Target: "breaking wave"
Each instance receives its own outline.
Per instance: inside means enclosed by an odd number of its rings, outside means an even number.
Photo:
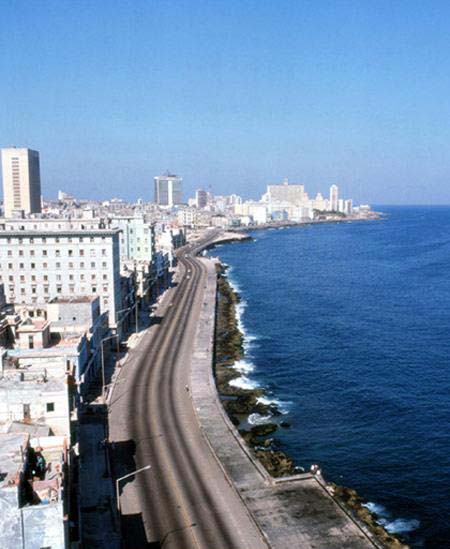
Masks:
[[[369,502],[362,505],[377,516],[377,522],[383,526],[389,534],[398,534],[411,532],[419,528],[420,524],[420,521],[416,519],[398,518],[393,518],[388,509],[382,505],[373,502]]]
[[[229,381],[229,385],[242,389],[247,390],[252,390],[258,388],[259,386],[258,382],[252,380],[245,376],[241,376],[241,377],[233,379]]]

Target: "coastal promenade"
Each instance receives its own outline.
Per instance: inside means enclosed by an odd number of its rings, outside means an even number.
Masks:
[[[119,500],[124,547],[142,547],[251,549],[296,547],[307,548],[357,548],[380,547],[369,532],[346,512],[333,497],[320,476],[305,474],[276,480],[270,477],[245,444],[225,413],[219,399],[212,371],[217,280],[214,260],[195,258],[195,252],[221,239],[236,237],[211,231],[206,238],[184,249],[180,255],[176,285],[168,291],[153,317],[153,322],[132,351],[117,377],[109,405],[109,428],[115,479],[147,466],[152,467],[120,483]]]
[[[214,261],[201,258],[207,272],[206,284],[201,312],[199,320],[191,369],[192,396],[199,423],[213,451],[225,472],[257,522],[269,545],[272,549],[299,548],[327,548],[334,549],[383,547],[361,523],[355,521],[333,497],[321,476],[308,473],[276,479],[272,478],[253,455],[229,419],[221,404],[212,371],[212,352],[214,341],[214,328],[213,321],[216,303],[216,267]]]

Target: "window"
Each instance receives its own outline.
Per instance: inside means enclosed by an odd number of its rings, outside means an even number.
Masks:
[[[79,255],[82,256],[84,256],[84,250],[82,249],[79,250]]]
[[[48,281],[48,275],[43,275],[43,279],[44,281]]]
[[[55,267],[56,265],[56,269],[60,269],[61,268],[61,264],[60,262],[56,262]]]
[[[13,264],[12,263],[8,263],[8,267],[9,269],[13,269]]]
[[[61,275],[59,274],[56,275],[56,280],[59,281],[61,281]]]
[[[96,293],[96,291],[97,291],[95,286],[92,286],[92,293]]]
[[[108,280],[108,275],[104,274],[103,275],[103,280],[106,281]]]
[[[32,335],[29,335],[28,338],[28,343],[29,349],[33,349],[34,347],[34,339]]]
[[[61,253],[60,255],[60,250],[58,249],[59,250],[55,250],[55,255],[56,257],[60,257]]]
[[[74,266],[73,262],[69,262],[69,269],[73,269],[74,267]]]
[[[106,256],[107,255],[106,250],[107,249],[102,249],[102,256]]]
[[[30,250],[30,256],[35,256],[35,251],[34,250]]]
[[[14,282],[14,277],[13,275],[9,275],[9,280],[10,282]],[[23,276],[20,277],[21,282],[24,282],[25,281],[25,277]]]
[[[95,262],[91,262],[91,268],[95,269],[96,267],[96,263]]]
[[[85,279],[85,275],[84,274],[80,274],[80,281],[84,281]]]
[[[68,250],[68,256],[71,257],[73,256],[73,250]]]
[[[85,268],[85,266],[84,262],[80,262],[80,268],[83,269]]]
[[[74,275],[72,274],[69,275],[69,280],[73,281],[74,279]]]
[[[23,256],[24,254],[23,250],[21,248],[19,251],[19,256]]]
[[[43,268],[46,269],[47,269],[48,265],[45,261],[43,264]]]
[[[42,254],[43,256],[47,256],[47,250],[42,250]]]
[[[107,268],[107,262],[102,262],[102,268]]]
[[[53,402],[50,402],[46,403],[46,411],[49,412],[54,412],[55,408],[55,404]]]
[[[91,280],[96,280],[96,274],[92,274],[91,276]]]
[[[8,256],[12,256],[12,250],[8,250],[7,254]]]
[[[24,263],[19,263],[19,267],[20,269],[24,269]]]
[[[61,285],[57,285],[57,293],[62,293],[62,287]]]
[[[30,266],[31,269],[35,269],[35,263],[31,263]]]

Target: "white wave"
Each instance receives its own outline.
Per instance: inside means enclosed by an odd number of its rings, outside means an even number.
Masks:
[[[377,522],[383,526],[388,533],[395,534],[410,532],[417,529],[420,525],[420,521],[416,519],[394,518],[392,516],[388,509],[382,505],[372,502],[368,502],[363,504],[369,511],[377,515]]]
[[[242,373],[249,373],[255,370],[255,365],[250,362],[246,360],[242,359],[235,362],[232,366],[232,368]]]
[[[379,504],[372,502],[368,502],[363,504],[361,504],[365,507],[372,513],[373,513],[381,517],[389,515],[387,509],[383,506]]]
[[[407,519],[399,518],[392,521],[385,519],[380,519],[380,523],[389,533],[394,534],[405,533],[410,532],[416,530],[420,526],[420,522],[416,519]]]
[[[229,385],[242,389],[247,390],[252,390],[258,388],[259,386],[258,382],[251,380],[247,377],[245,376],[241,376],[241,377],[233,379],[229,381]]]
[[[285,415],[289,413],[289,405],[292,403],[289,401],[282,401],[278,399],[274,398],[271,398],[267,396],[259,396],[261,397],[257,397],[257,403],[259,403],[268,406],[272,405],[277,407],[282,414]]]
[[[272,415],[268,415],[264,416],[260,414],[256,413],[253,413],[248,416],[247,420],[249,424],[254,425],[261,425],[269,423],[273,420],[273,416]]]

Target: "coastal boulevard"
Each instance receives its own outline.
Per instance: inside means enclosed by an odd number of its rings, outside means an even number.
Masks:
[[[218,237],[219,231],[209,231],[207,237],[183,248],[179,254],[177,282],[168,290],[153,317],[152,324],[128,358],[117,379],[109,405],[109,435],[112,451],[113,472],[116,479],[131,475],[118,483],[120,524],[125,548],[161,547],[176,549],[257,549],[268,548],[259,530],[236,491],[231,485],[201,432],[193,405],[189,386],[190,363],[205,283],[205,267],[195,256],[196,251]],[[147,468],[135,475],[131,473],[142,468]]]

